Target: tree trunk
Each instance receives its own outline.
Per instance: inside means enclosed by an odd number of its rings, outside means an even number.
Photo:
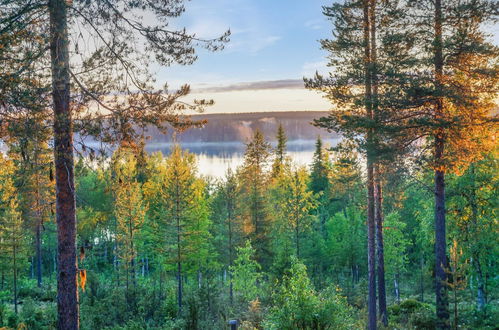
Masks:
[[[421,302],[424,302],[424,259],[423,255],[421,255],[420,262],[420,298]]]
[[[180,244],[181,240],[180,235],[180,220],[177,216],[177,293],[178,305],[179,311],[178,309],[178,314],[181,315],[182,307],[182,279],[181,258],[181,248]]]
[[[374,166],[375,194],[375,213],[377,253],[378,294],[379,316],[384,326],[388,325],[386,298],[386,287],[385,280],[384,257],[383,234],[383,195],[381,180],[380,166],[376,163]],[[377,54],[376,33],[376,0],[370,0],[369,20],[371,33],[370,38],[372,93],[372,115],[377,123],[379,123],[378,92]],[[375,143],[379,143],[377,137]]]
[[[299,237],[299,230],[298,223],[297,221],[295,230],[296,246],[296,256],[299,260],[300,256],[300,252]]]
[[[37,266],[36,270],[37,280],[37,284],[38,288],[41,288],[42,284],[42,263],[41,242],[41,219],[39,218],[37,219],[36,232],[35,238],[36,250],[36,262]],[[38,211],[37,214],[39,213]]]
[[[394,282],[395,296],[398,304],[399,303],[400,305],[400,295],[399,280],[399,276],[400,276],[398,272],[397,272],[394,277]]]
[[[77,281],[76,236],[76,227],[74,177],[73,137],[70,104],[70,86],[68,36],[67,23],[67,13],[66,0],[49,0],[51,64],[54,111],[54,156],[56,183],[56,212],[58,239],[58,294],[57,298],[58,314],[58,328],[66,330],[79,328],[79,319]]]
[[[233,264],[233,249],[232,234],[233,236],[232,229],[232,201],[228,200],[227,199],[228,223],[228,231],[229,238],[228,236],[229,250],[229,293],[230,303],[232,306],[233,302],[233,285],[232,272],[231,268]],[[224,273],[224,280],[225,282],[225,277],[226,273]],[[228,199],[232,197],[231,195]]]
[[[373,161],[372,147],[373,133],[370,128],[367,134],[367,142],[368,146],[367,155],[367,180],[368,202],[367,210],[368,258],[368,330],[375,330],[377,326],[376,303],[375,244],[375,235],[374,184]],[[370,35],[369,12],[370,0],[363,0],[363,17],[364,39],[365,90],[365,99],[366,111],[369,117],[372,118],[372,101],[371,74]]]
[[[383,231],[383,219],[382,204],[383,202],[381,181],[379,177],[379,170],[377,165],[376,167],[377,171],[376,176],[375,192],[376,198],[376,215],[375,213],[376,221],[377,255],[377,264],[378,286],[378,293],[379,315],[382,322],[386,327],[388,323],[386,297],[385,273],[384,264],[384,254]]]
[[[453,289],[454,307],[454,329],[457,330],[458,328],[458,313],[457,296],[457,288],[455,288]],[[456,275],[457,277],[457,274]]]
[[[485,285],[484,283],[483,274],[481,268],[480,263],[478,259],[474,258],[473,263],[477,276],[477,306],[478,310],[482,311],[485,307],[486,301]]]
[[[475,270],[476,275],[477,279],[477,309],[481,311],[485,308],[486,300],[484,279],[481,266],[480,259],[480,252],[479,247],[475,247],[473,253],[472,264]],[[472,218],[473,232],[478,229],[478,208],[476,192],[476,182],[475,165],[473,162],[470,166],[470,171],[472,175],[472,183],[470,201],[472,212]]]
[[[13,288],[14,308],[15,314],[18,314],[18,305],[17,286],[17,256],[16,245],[17,243],[15,241],[13,248]]]
[[[446,249],[445,186],[444,157],[445,133],[443,128],[438,128],[435,137],[435,148],[434,152],[436,169],[435,172],[435,262],[436,313],[437,315],[437,329],[449,329],[449,307],[447,287],[447,276],[445,269],[447,264]],[[434,49],[435,83],[438,96],[442,90],[443,72],[443,51],[442,28],[443,17],[442,16],[442,5],[441,0],[435,0],[435,7],[434,28],[435,32]],[[435,118],[437,121],[442,119],[443,115],[443,101],[441,96],[436,98],[435,111]]]

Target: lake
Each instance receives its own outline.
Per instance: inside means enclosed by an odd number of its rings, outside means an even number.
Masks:
[[[229,168],[235,171],[243,162],[245,148],[245,144],[242,142],[191,142],[180,144],[183,148],[188,150],[197,156],[199,174],[216,178],[223,177]],[[287,142],[287,152],[293,162],[299,165],[308,166],[312,161],[315,148],[315,140],[293,140]],[[159,151],[166,155],[170,152],[172,143],[150,143],[146,145],[146,150],[151,153]],[[325,146],[334,146],[338,143],[339,139],[328,139],[323,141]],[[275,142],[271,145],[275,148]]]

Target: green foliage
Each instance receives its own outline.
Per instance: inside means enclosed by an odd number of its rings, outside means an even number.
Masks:
[[[434,306],[410,299],[408,299],[398,304],[389,307],[389,314],[394,323],[406,329],[435,329],[436,322]]]
[[[255,250],[252,246],[250,240],[247,240],[244,246],[237,248],[237,257],[234,262],[234,266],[230,268],[232,274],[234,289],[237,296],[241,297],[243,301],[248,302],[257,298],[260,294],[259,285],[259,281],[262,275],[260,274],[261,267],[254,258],[255,258]]]
[[[405,222],[402,222],[398,213],[392,212],[385,217],[384,222],[384,238],[385,266],[386,272],[390,275],[399,274],[406,271],[407,259],[407,253],[406,253],[409,243],[404,234],[406,226]]]
[[[330,288],[323,291],[319,294],[314,290],[307,275],[306,267],[296,259],[294,259],[290,268],[287,273],[277,285],[276,291],[273,296],[274,305],[270,310],[264,323],[265,329],[326,329],[330,328],[337,329],[351,329],[359,325],[355,319],[354,313],[352,308],[348,306],[345,298],[339,295],[338,289],[334,288]]]
[[[329,165],[328,154],[322,147],[324,190],[313,193],[312,171],[289,162],[284,163],[277,176],[271,178],[266,161],[251,158],[234,174],[229,172],[226,178],[217,182],[198,176],[195,156],[175,146],[170,156],[138,154],[135,149],[122,146],[115,153],[109,166],[99,163],[92,168],[79,161],[76,173],[79,248],[83,248],[77,267],[87,270],[87,283],[85,291],[80,290],[81,329],[223,329],[228,319],[240,319],[242,329],[355,329],[364,327],[367,288],[365,244],[365,203],[362,172],[358,157],[348,144],[342,144],[331,153],[333,159]],[[497,188],[496,161],[492,155],[473,165],[460,176],[449,175],[447,181],[449,189],[449,235],[459,243],[460,270],[455,283],[462,289],[456,297],[459,327],[493,329],[497,320],[495,244],[497,233],[495,218]],[[0,254],[0,326],[17,327],[22,324],[34,329],[54,328],[56,311],[55,234],[54,222],[46,223],[42,243],[44,283],[40,289],[31,275],[34,271],[30,262],[32,233],[23,218],[11,215],[26,213],[24,203],[16,203],[21,193],[12,179],[17,163],[2,157],[0,189],[0,248],[7,253]],[[387,286],[396,281],[404,297],[416,297],[426,302],[433,298],[428,292],[433,284],[433,204],[430,191],[422,189],[432,181],[431,172],[415,170],[413,178],[402,174],[386,186],[384,237]],[[390,296],[390,327],[408,329],[430,329],[435,325],[434,306],[410,299],[398,304]],[[13,303],[13,279],[11,233],[5,226],[13,226],[24,247],[18,261],[18,286],[19,314],[15,315]],[[183,304],[181,312],[178,303],[177,262],[181,264]],[[255,237],[252,224],[258,218],[260,250],[248,237]],[[263,136],[259,136],[252,149],[266,148]],[[127,291],[123,268],[127,268],[132,284]],[[477,302],[481,286],[484,302]],[[449,272],[454,272],[455,264],[450,264]],[[253,177],[253,173],[262,173],[263,177]]]

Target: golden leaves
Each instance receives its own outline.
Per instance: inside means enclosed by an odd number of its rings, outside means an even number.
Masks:
[[[79,270],[79,287],[83,290],[81,291],[85,291],[85,289],[87,278],[86,270]]]

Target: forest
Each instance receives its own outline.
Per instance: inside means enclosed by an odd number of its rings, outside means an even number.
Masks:
[[[185,12],[187,1],[111,0],[0,0],[0,271],[0,329],[496,329],[499,322],[498,170],[497,123],[499,82],[499,49],[491,40],[490,26],[497,28],[499,2],[484,0],[341,0],[319,8],[333,32],[318,45],[325,52],[329,73],[304,78],[304,87],[331,101],[330,111],[309,123],[328,135],[341,136],[339,145],[328,146],[318,136],[312,161],[305,167],[288,155],[288,136],[282,124],[268,137],[255,127],[246,142],[243,163],[220,179],[201,175],[196,156],[175,139],[180,133],[205,126],[207,121],[191,114],[207,111],[216,100],[204,99],[185,101],[190,92],[189,84],[172,91],[165,82],[160,88],[150,66],[191,65],[208,52],[222,52],[231,41],[231,29],[211,38],[203,38],[171,23]],[[174,141],[168,153],[146,153],[148,132],[171,134]],[[101,144],[87,145],[88,138]]]

